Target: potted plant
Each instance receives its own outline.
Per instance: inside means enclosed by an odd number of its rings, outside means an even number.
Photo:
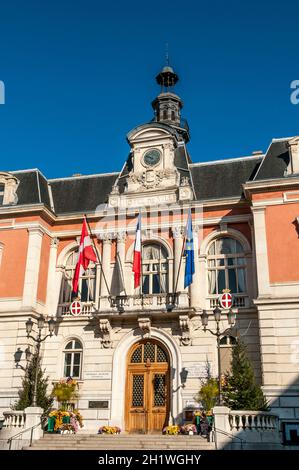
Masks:
[[[70,402],[76,400],[78,397],[78,382],[70,377],[66,379],[62,379],[54,385],[50,396],[57,398],[56,399],[60,405],[59,408],[66,411],[68,407]]]
[[[79,430],[78,429],[83,427],[83,418],[78,410],[71,411],[67,411],[61,409],[57,410],[53,410],[49,413],[48,418],[48,424],[47,431],[52,432],[63,433],[63,431],[67,431],[75,433]]]

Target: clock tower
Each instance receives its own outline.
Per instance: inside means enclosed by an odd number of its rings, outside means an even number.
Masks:
[[[172,92],[179,78],[172,68],[168,65],[156,76],[156,80],[162,91],[152,103],[154,111],[154,118],[149,122],[135,128],[128,133],[127,138],[131,151],[128,160],[109,197],[109,205],[115,207],[129,207],[164,204],[193,199],[193,193],[188,166],[191,161],[186,149],[186,144],[189,140],[189,128],[186,120],[182,119],[181,114],[183,103],[180,97]]]

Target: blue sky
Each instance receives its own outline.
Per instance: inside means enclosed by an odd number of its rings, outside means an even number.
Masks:
[[[120,170],[128,154],[126,135],[130,129],[152,118],[151,102],[160,91],[153,78],[164,64],[164,43],[169,42],[170,61],[180,77],[176,90],[184,101],[183,115],[187,118],[191,129],[190,153],[194,162],[249,155],[256,150],[265,150],[272,138],[299,134],[299,107],[290,103],[290,82],[299,78],[299,38],[298,31],[299,3],[294,1],[220,1],[206,2],[191,0],[164,2],[153,0],[149,2],[142,1],[58,0],[46,1],[2,0],[0,8],[0,79],[5,83],[6,103],[0,106],[0,171],[39,167],[47,177],[69,176],[76,172],[87,174]]]

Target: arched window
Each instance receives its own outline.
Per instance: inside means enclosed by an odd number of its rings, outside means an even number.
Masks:
[[[82,345],[80,341],[76,339],[71,339],[66,345],[64,351],[64,377],[80,378],[81,376],[82,359],[83,351]]]
[[[207,259],[208,263],[208,270],[209,292],[210,295],[222,293],[223,289],[229,289],[233,294],[240,293],[246,293],[246,261],[243,248],[241,244],[236,239],[228,237],[216,238],[211,244],[208,251],[208,255]]]
[[[143,363],[152,362],[152,363],[156,362],[160,363],[168,362],[168,356],[165,350],[159,345],[153,342],[147,341],[148,342],[143,342],[136,347],[133,351],[130,358],[130,364]]]
[[[167,256],[167,252],[165,248],[157,243],[158,244],[147,244],[143,245],[142,250],[142,275],[143,279],[142,288],[142,294],[154,294],[165,293],[168,291],[167,280],[167,262],[168,264]]]
[[[223,336],[220,340],[220,364],[221,374],[225,374],[230,372],[231,371],[232,351],[237,342],[236,338],[232,336]]]
[[[95,284],[96,272],[94,263],[90,262],[88,269],[84,273],[79,280],[78,295],[82,302],[91,302],[95,300]],[[78,251],[72,251],[66,260],[64,274],[62,289],[62,296],[61,303],[68,303],[72,301],[72,284],[76,266],[78,258]]]

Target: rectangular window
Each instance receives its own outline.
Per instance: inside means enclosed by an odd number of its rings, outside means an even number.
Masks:
[[[3,204],[4,196],[5,185],[2,183],[0,183],[0,205],[2,205]]]

